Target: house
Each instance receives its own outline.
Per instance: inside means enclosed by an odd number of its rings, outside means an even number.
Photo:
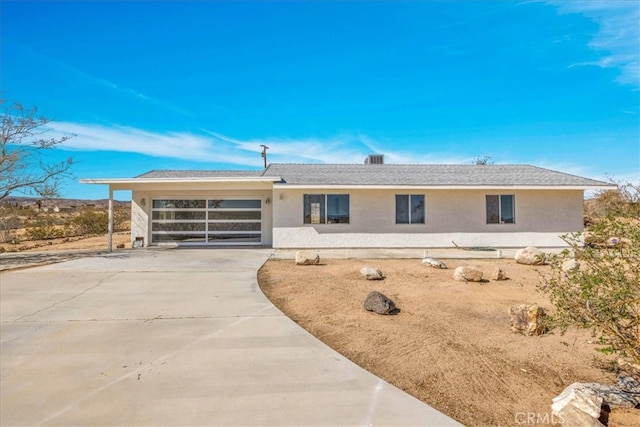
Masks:
[[[463,246],[517,247],[533,245],[540,247],[565,247],[560,235],[583,230],[583,199],[585,190],[614,189],[616,185],[529,165],[502,165],[384,164],[382,156],[368,156],[364,164],[271,164],[262,171],[194,170],[155,170],[131,179],[84,179],[81,183],[108,184],[110,202],[116,190],[132,190],[132,240],[144,246],[169,244],[188,245],[257,245],[278,248],[427,248],[452,247],[452,240]]]

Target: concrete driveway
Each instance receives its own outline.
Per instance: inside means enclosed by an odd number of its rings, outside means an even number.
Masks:
[[[201,425],[244,426],[459,425],[453,420],[351,363],[297,326],[266,299],[257,285],[256,271],[271,255],[268,249],[162,249],[130,251],[85,258],[42,267],[0,273],[0,370],[0,422],[1,426],[26,425]]]

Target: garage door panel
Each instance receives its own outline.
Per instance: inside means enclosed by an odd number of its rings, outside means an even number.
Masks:
[[[209,223],[209,231],[261,231],[261,223],[252,222],[242,223],[230,222],[232,223]]]
[[[154,242],[159,243],[173,242],[192,243],[199,243],[201,244],[206,243],[207,239],[205,234],[182,234],[174,233],[170,234],[164,233],[158,233],[153,235]]]
[[[207,212],[203,210],[201,211],[186,211],[164,210],[159,211],[152,211],[152,220],[184,220],[188,221],[193,220],[206,220],[207,216]]]
[[[261,220],[261,211],[209,211],[208,216],[209,220]]]
[[[223,199],[219,198],[203,199],[169,198],[167,199],[154,199],[152,204],[151,235],[151,243],[163,243],[167,242],[209,244],[259,244],[262,240],[262,199]]]
[[[206,223],[196,223],[192,222],[184,223],[172,223],[152,223],[152,231],[160,231],[183,232],[188,232],[197,231],[206,232]]]

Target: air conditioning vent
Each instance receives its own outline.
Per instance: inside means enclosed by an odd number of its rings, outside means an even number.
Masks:
[[[373,155],[368,155],[368,156],[365,160],[365,164],[384,164],[384,155],[380,154],[371,154]]]

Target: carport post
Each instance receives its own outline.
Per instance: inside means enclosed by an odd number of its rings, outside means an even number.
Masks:
[[[108,213],[108,249],[107,247],[108,252],[112,252],[113,230],[113,190],[110,184],[109,186],[109,190]]]

